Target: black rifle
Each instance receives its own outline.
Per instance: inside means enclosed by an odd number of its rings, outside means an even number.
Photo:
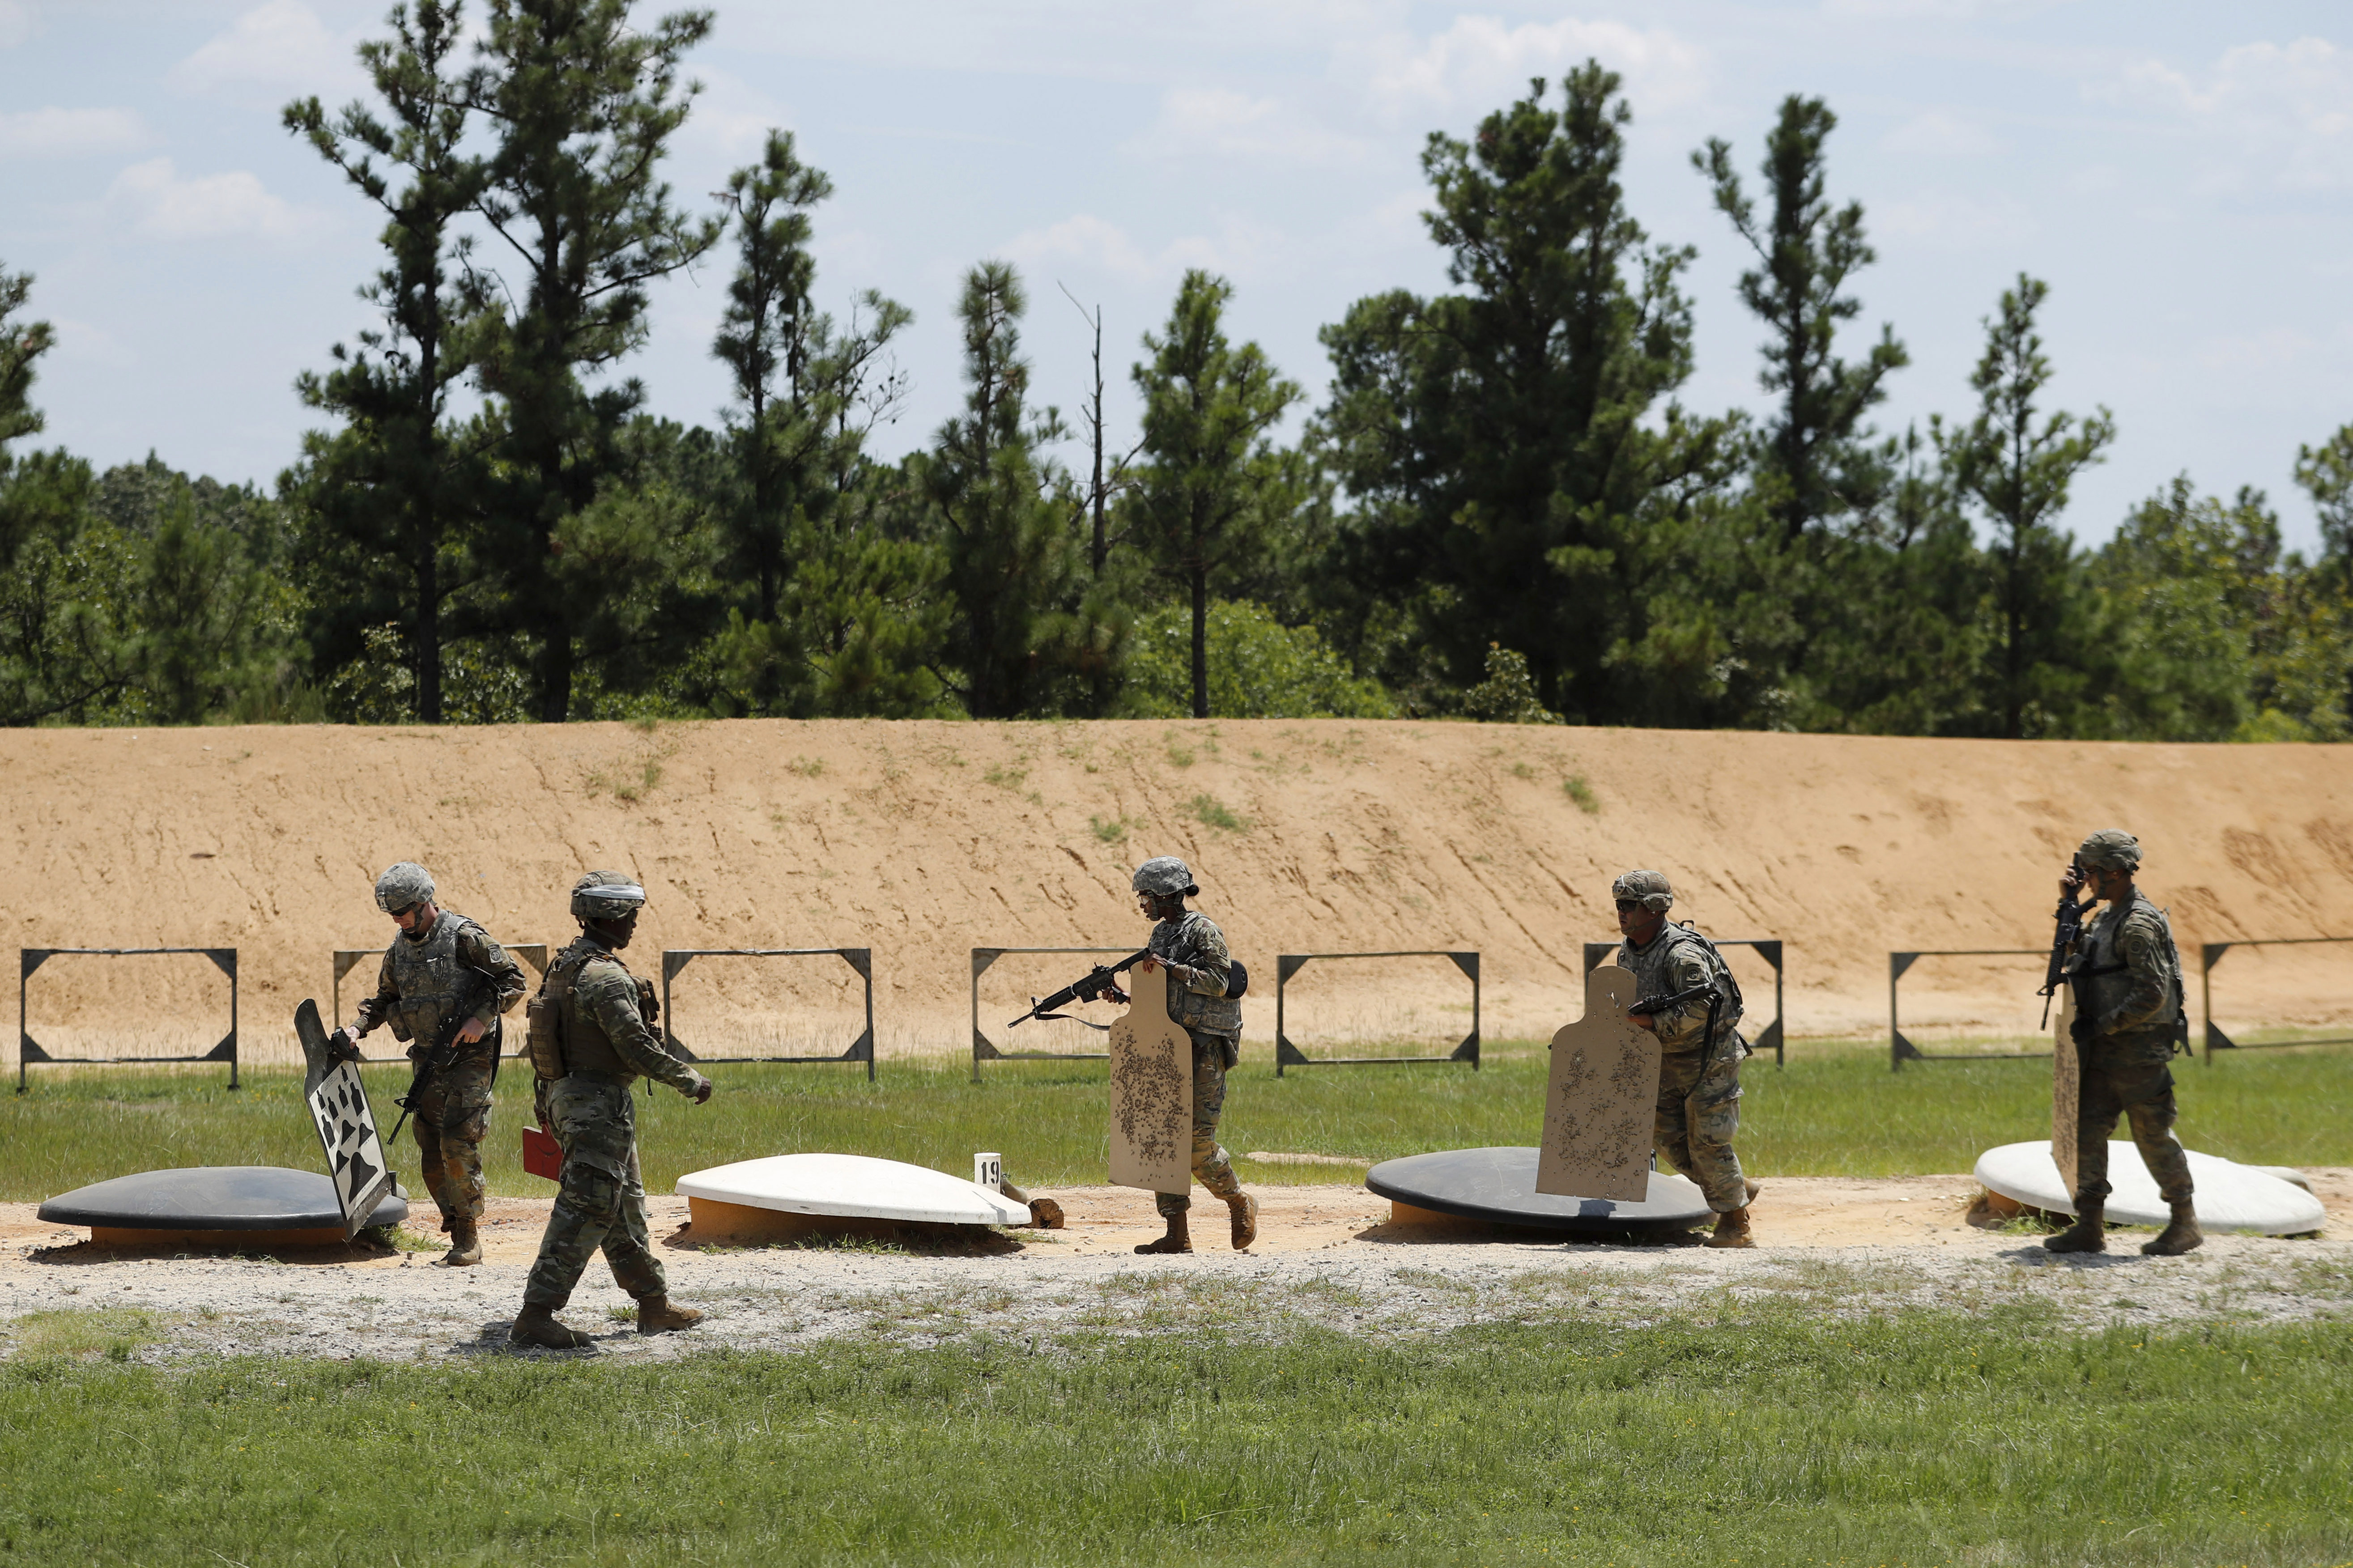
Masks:
[[[1706,1005],[1706,1025],[1701,1048],[1704,1052],[1713,1048],[1715,1033],[1724,1001],[1722,990],[1712,982],[1674,994],[1638,998],[1627,1010],[1629,1015],[1653,1018],[1692,1003],[1704,1001]]]
[[[495,993],[495,984],[490,974],[466,967],[458,994],[430,1045],[416,1058],[412,1081],[406,1093],[396,1100],[403,1113],[385,1142],[387,1147],[394,1143],[430,1083],[455,1060],[458,1052],[457,1037],[475,1011]],[[491,1028],[498,1027],[494,1016]]]
[[[1008,1029],[1030,1019],[1051,1020],[1070,1016],[1055,1011],[1068,1005],[1095,1001],[1108,990],[1115,989],[1117,977],[1151,954],[1149,948],[1139,951],[1112,965],[1094,965],[1086,976],[1040,1000],[1033,997],[1031,1010],[1010,1022]],[[1072,1018],[1092,1027],[1103,1028],[1086,1020]]]
[[[2055,911],[2055,932],[2044,984],[2038,993],[2044,1000],[2042,1027],[2048,1027],[2051,999],[2066,980],[2065,964],[2069,953],[2082,937],[2084,912],[2090,904],[2077,904],[2072,892],[2063,892]]]

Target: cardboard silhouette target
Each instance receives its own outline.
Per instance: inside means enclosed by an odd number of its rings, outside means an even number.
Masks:
[[[1543,1133],[1535,1190],[1537,1194],[1641,1203],[1650,1191],[1650,1161],[1661,1065],[1657,1037],[1630,1022],[1627,1009],[1638,995],[1634,973],[1617,965],[1601,965],[1588,974],[1585,1014],[1556,1033],[1552,1043]]]
[[[393,1177],[357,1067],[350,1061],[335,1061],[314,1000],[305,998],[295,1013],[296,1031],[306,1058],[305,1099],[320,1137],[348,1239],[369,1224],[380,1203],[394,1193]]]
[[[1156,963],[1147,974],[1140,964],[1126,976],[1131,1005],[1110,1027],[1109,1182],[1159,1193],[1187,1193],[1191,1185],[1192,1090],[1192,1045],[1187,1033],[1169,1018],[1166,1006],[1167,970]]]

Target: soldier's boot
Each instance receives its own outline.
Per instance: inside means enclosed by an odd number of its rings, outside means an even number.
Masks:
[[[1745,1205],[1737,1208],[1718,1214],[1715,1231],[1705,1243],[1708,1247],[1725,1248],[1748,1248],[1754,1247],[1748,1207]]]
[[[1191,1253],[1192,1247],[1189,1237],[1187,1211],[1181,1210],[1166,1216],[1166,1235],[1151,1242],[1137,1245],[1133,1250],[1137,1254],[1176,1254]]]
[[[510,1327],[510,1343],[563,1350],[587,1348],[593,1342],[589,1335],[569,1328],[554,1319],[551,1307],[525,1305]]]
[[[704,1313],[697,1310],[672,1305],[665,1294],[643,1299],[638,1303],[637,1331],[642,1335],[687,1329],[703,1321]]]
[[[2100,1202],[2082,1203],[2077,1217],[2068,1229],[2045,1238],[2042,1244],[2047,1251],[2058,1253],[2100,1253],[2105,1251],[2104,1204]]]
[[[1244,1250],[1253,1242],[1257,1235],[1257,1218],[1260,1205],[1257,1199],[1245,1194],[1225,1199],[1229,1208],[1231,1245],[1234,1250]]]
[[[2203,1237],[2196,1217],[2192,1200],[2185,1199],[2170,1204],[2171,1222],[2158,1237],[2141,1246],[2143,1255],[2160,1256],[2179,1256],[2202,1246]]]
[[[448,1222],[451,1247],[443,1260],[446,1265],[453,1267],[478,1265],[482,1262],[483,1254],[479,1236],[478,1222],[470,1218],[454,1218]]]

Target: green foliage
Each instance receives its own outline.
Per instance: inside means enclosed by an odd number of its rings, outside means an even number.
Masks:
[[[1395,710],[1376,682],[1356,679],[1312,626],[1282,626],[1261,605],[1215,600],[1207,608],[1201,626],[1208,677],[1208,716],[1222,718],[1388,718]],[[1192,664],[1193,618],[1189,607],[1180,603],[1150,613],[1138,623],[1127,655],[1128,700],[1133,711],[1150,717],[1182,717],[1193,713]]]
[[[1248,823],[1208,794],[1197,794],[1182,808],[1194,820],[1220,831],[1232,832],[1246,831]]]
[[[1556,724],[1562,722],[1560,716],[1544,708],[1530,675],[1525,655],[1491,644],[1487,658],[1486,679],[1463,694],[1464,715],[1480,721],[1518,723]]]
[[[1584,775],[1572,775],[1563,780],[1563,792],[1580,811],[1589,816],[1600,814],[1601,805],[1598,796]]]

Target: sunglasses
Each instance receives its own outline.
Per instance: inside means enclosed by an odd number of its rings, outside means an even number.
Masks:
[[[1621,913],[1632,911],[1641,908],[1639,901],[1622,900],[1617,901],[1615,906],[1617,910]]]

